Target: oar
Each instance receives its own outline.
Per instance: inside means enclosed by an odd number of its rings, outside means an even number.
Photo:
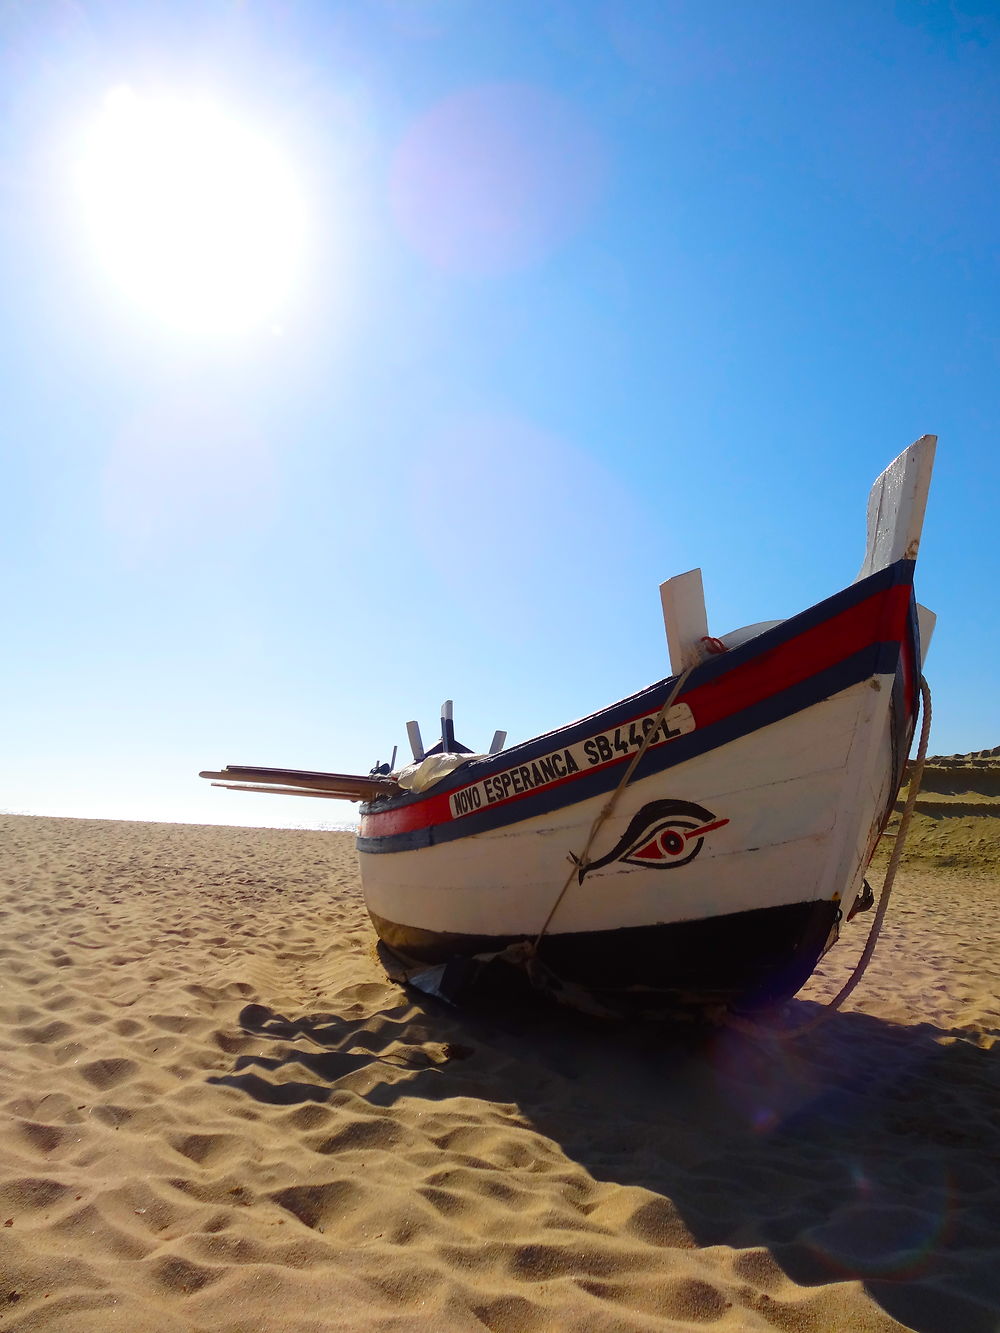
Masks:
[[[364,798],[354,793],[329,790],[284,788],[276,786],[254,785],[242,785],[220,782],[212,782],[213,786],[236,791],[255,792],[265,794],[303,796],[320,798],[349,800],[356,803]]]
[[[255,785],[274,785],[286,787],[307,788],[342,794],[348,798],[367,799],[400,791],[397,784],[388,778],[342,774],[302,773],[292,770],[269,769],[227,766],[222,772],[202,771],[200,777],[224,783],[249,783]]]

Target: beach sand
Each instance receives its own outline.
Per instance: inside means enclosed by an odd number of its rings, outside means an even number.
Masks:
[[[385,977],[361,900],[351,835],[8,816],[0,817],[0,1332],[155,1333],[363,1330],[839,1330],[995,1333],[1000,1326],[1000,1014],[1000,852],[989,790],[995,765],[942,767],[944,791],[924,805],[873,966],[844,1010],[808,1037],[789,1043],[732,1032],[610,1026],[566,1012],[466,1014],[402,990]],[[869,917],[858,918],[788,1013],[795,1023],[833,993],[862,949]]]

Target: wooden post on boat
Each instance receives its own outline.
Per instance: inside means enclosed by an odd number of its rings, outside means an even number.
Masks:
[[[919,632],[921,663],[922,668],[933,634],[937,618],[936,614],[917,602],[916,606]]]
[[[704,658],[703,640],[709,635],[701,570],[697,568],[671,578],[659,586],[672,672],[676,675],[700,662]]]
[[[444,701],[441,707],[441,748],[443,753],[455,753],[455,740],[453,716],[453,701],[449,699]]]
[[[425,756],[419,725],[416,720],[406,722],[406,729],[413,757],[413,761],[417,763],[421,762]]]
[[[936,448],[937,436],[924,435],[897,457],[877,479],[870,491],[867,513],[867,545],[865,558],[856,582],[901,559],[915,560],[918,550]]]

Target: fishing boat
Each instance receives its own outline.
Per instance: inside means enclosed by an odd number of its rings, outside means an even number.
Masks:
[[[508,748],[500,731],[486,753],[474,753],[456,741],[451,704],[443,709],[440,740],[425,752],[417,723],[408,723],[413,762],[379,764],[366,776],[233,766],[201,775],[229,788],[362,801],[357,842],[365,902],[379,939],[411,971],[444,977],[457,960],[526,959],[534,973],[608,1000],[751,1008],[785,1000],[803,985],[846,921],[872,904],[865,872],[895,804],[916,724],[922,663],[936,618],[914,600],[913,580],[937,438],[925,435],[902,453],[876,481],[869,495],[865,559],[855,581],[797,616],[710,635],[699,569],[670,578],[660,589],[672,674],[598,712]]]

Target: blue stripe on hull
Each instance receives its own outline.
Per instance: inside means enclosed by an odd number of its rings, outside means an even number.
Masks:
[[[874,644],[822,672],[714,724],[675,738],[667,745],[648,750],[636,770],[633,782],[660,773],[812,706],[876,674],[895,674],[898,658],[897,642]],[[471,814],[455,820],[393,835],[357,838],[357,851],[370,854],[393,853],[420,849],[493,830],[557,810],[612,791],[622,779],[620,764],[583,775],[509,804]],[[614,726],[614,719],[601,716],[598,721],[588,719],[582,731],[575,725],[571,733],[559,733],[559,744],[569,744],[592,733],[595,728]],[[550,735],[538,753],[553,745]],[[633,704],[630,700],[623,716],[631,715]],[[463,769],[462,783],[469,782],[468,770]],[[435,795],[444,787],[434,787]]]
[[[688,684],[691,689],[702,686],[781,646],[880,592],[912,582],[915,561],[902,560],[770,629],[722,655],[711,657],[699,666]],[[477,777],[515,765],[527,764],[555,749],[572,745],[587,738],[596,732],[610,729],[644,712],[655,710],[676,678],[669,676],[591,715],[502,751],[487,761],[479,760],[475,766]],[[376,806],[362,805],[362,811],[402,808],[425,798],[417,794],[404,794]],[[464,767],[434,786],[435,794],[453,790],[466,784],[470,770]]]

